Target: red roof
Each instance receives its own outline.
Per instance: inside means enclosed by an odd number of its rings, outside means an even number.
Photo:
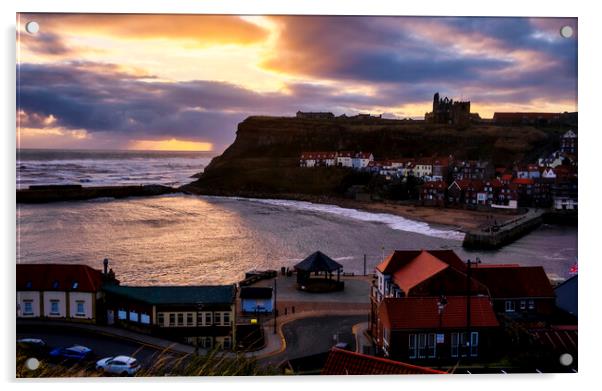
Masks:
[[[406,295],[415,286],[444,270],[451,266],[426,251],[422,251],[418,256],[406,263],[392,274],[392,280]]]
[[[501,179],[504,181],[511,181],[513,177],[513,175],[511,174],[506,174],[502,175]]]
[[[482,190],[483,186],[483,182],[479,180],[461,179],[463,180],[458,180],[454,181],[460,189],[466,190],[467,189],[472,188],[476,191],[478,191]]]
[[[100,289],[103,280],[101,271],[92,268],[86,265],[72,264],[18,264],[16,268],[16,275],[17,291],[22,291],[26,290],[35,291],[72,291],[95,292]]]
[[[324,367],[321,373],[323,375],[376,375],[399,374],[445,374],[447,373],[433,369],[395,361],[383,358],[352,352],[336,348],[331,348]]]
[[[511,182],[517,185],[532,185],[534,182],[534,180],[530,178],[516,178]]]
[[[439,260],[444,262],[458,270],[465,271],[466,266],[462,260],[457,256],[453,250],[396,250],[375,268],[385,274],[392,274],[402,268],[403,266],[417,257],[424,251],[428,252]]]
[[[518,298],[527,298],[531,297],[548,298],[556,297],[554,291],[542,266],[512,266],[500,267],[496,265],[480,265],[472,269],[472,276],[489,288],[490,294],[493,299]]]
[[[385,327],[396,330],[459,328],[466,327],[466,310],[467,298],[463,296],[448,296],[446,305],[441,315],[439,314],[438,305],[440,298],[436,297],[416,297],[394,298],[385,298],[379,306],[379,317]],[[489,298],[485,296],[471,296],[470,300],[471,308],[471,327],[495,327],[499,325]]]

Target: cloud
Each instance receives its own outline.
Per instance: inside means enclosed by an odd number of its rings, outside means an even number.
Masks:
[[[246,21],[237,16],[219,15],[131,14],[48,14],[20,13],[23,26],[29,21],[34,20],[39,23],[41,32],[50,31],[56,34],[89,34],[115,37],[121,39],[137,40],[142,39],[160,39],[189,41],[202,46],[217,44],[250,44],[262,41],[267,37],[268,32],[255,24]]]

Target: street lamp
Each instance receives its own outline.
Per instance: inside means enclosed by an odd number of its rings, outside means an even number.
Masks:
[[[470,327],[471,315],[471,265],[476,265],[481,263],[481,259],[477,256],[476,261],[472,262],[469,258],[467,261],[467,285],[466,289],[467,293],[466,308],[466,335],[467,341],[466,345],[468,350],[467,353],[467,357],[470,357],[471,347],[471,331]]]

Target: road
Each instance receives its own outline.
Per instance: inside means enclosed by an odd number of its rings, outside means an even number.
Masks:
[[[344,342],[348,343],[351,350],[355,350],[355,339],[351,331],[354,324],[368,321],[368,316],[358,315],[351,316],[328,316],[307,318],[301,319],[285,324],[282,329],[286,342],[286,350],[282,353],[259,361],[263,365],[277,365],[286,360],[307,356],[328,351],[332,347],[338,342]],[[337,342],[335,335],[339,336]]]
[[[161,352],[156,348],[131,341],[119,339],[114,337],[100,335],[82,330],[72,329],[61,329],[49,327],[42,328],[33,326],[21,326],[17,328],[17,338],[38,338],[44,340],[51,348],[58,347],[65,347],[77,344],[92,348],[96,360],[104,357],[120,355],[126,355],[136,357],[142,366],[150,365]]]

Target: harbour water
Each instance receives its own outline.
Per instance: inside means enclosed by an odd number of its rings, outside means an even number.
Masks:
[[[464,259],[480,258],[484,263],[516,263],[524,265],[542,265],[551,278],[566,279],[577,256],[577,228],[545,225],[510,245],[496,251],[469,252],[462,248],[463,233],[444,227],[438,227],[392,215],[371,213],[333,206],[286,200],[260,200],[175,194],[166,196],[120,199],[107,199],[34,205],[17,204],[17,263],[83,263],[101,269],[103,258],[110,258],[112,267],[121,281],[128,284],[214,284],[236,282],[249,270],[290,267],[314,251],[321,250],[343,264],[346,272],[363,273],[363,259],[366,254],[368,272],[389,253],[395,249],[453,249]],[[20,151],[17,166],[18,187],[33,184],[80,183],[84,186],[155,183],[177,185],[190,182],[190,176],[200,171],[211,160],[207,153],[64,151]]]
[[[468,252],[463,249],[455,231],[448,231],[445,239],[444,228],[437,228],[434,233],[423,229],[417,233],[414,222],[391,224],[396,216],[388,216],[389,222],[366,221],[365,216],[355,217],[352,210],[341,212],[339,207],[319,206],[321,210],[240,199],[179,195],[157,197],[97,200],[36,205],[17,205],[17,262],[85,263],[100,269],[104,257],[111,259],[111,265],[122,282],[130,284],[211,284],[236,282],[247,270],[290,267],[315,250],[321,250],[343,264],[346,272],[363,273],[363,257],[366,253],[368,273],[393,249],[453,249],[463,258],[479,258],[485,263],[518,263],[524,265],[543,265],[551,278],[566,278],[577,254],[577,228],[544,226],[503,249],[490,252]]]

